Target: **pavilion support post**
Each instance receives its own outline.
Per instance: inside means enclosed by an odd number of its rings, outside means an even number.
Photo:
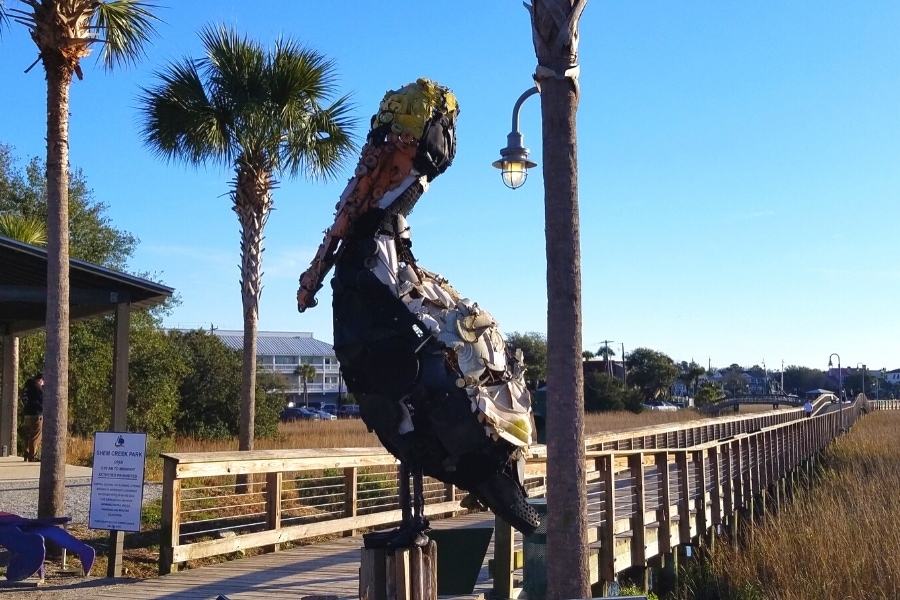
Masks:
[[[19,362],[19,337],[11,335],[4,335],[2,339],[3,350],[2,357],[2,389],[0,389],[0,449],[5,447],[9,456],[17,456],[18,390],[19,388],[17,366]]]
[[[110,426],[109,430],[113,432],[127,432],[128,368],[129,354],[130,312],[130,303],[117,303],[115,315],[115,329],[113,351],[113,395]],[[112,530],[109,533],[109,543],[107,577],[122,577],[122,562],[124,551],[124,532]]]

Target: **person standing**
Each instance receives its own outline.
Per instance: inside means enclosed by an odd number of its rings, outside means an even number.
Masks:
[[[42,373],[37,373],[34,377],[26,381],[24,389],[25,403],[23,412],[25,425],[25,453],[24,458],[26,462],[39,462],[37,455],[41,445],[43,417],[43,389],[44,381]]]
[[[813,410],[813,406],[812,404],[808,399],[803,406],[807,418],[811,417]]]

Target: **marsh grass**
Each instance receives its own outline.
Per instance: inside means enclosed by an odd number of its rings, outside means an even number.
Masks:
[[[900,445],[898,439],[900,412],[879,411],[864,418],[827,450],[819,476],[811,490],[803,490],[778,515],[768,515],[754,531],[749,546],[742,548],[721,544],[711,562],[719,599],[727,600],[742,598],[776,598],[780,600],[869,599],[900,599],[900,528],[896,508],[900,493]],[[713,598],[699,591],[690,598]]]
[[[272,449],[381,447],[376,435],[368,431],[360,419],[342,419],[334,421],[301,421],[280,424],[277,437],[269,439],[262,438],[255,440],[255,449],[261,450]],[[693,410],[680,410],[676,412],[658,412],[648,411],[638,414],[626,412],[602,413],[587,413],[585,421],[585,434],[613,432],[639,427],[687,421],[702,418],[701,414]],[[159,439],[148,437],[146,457],[145,479],[149,481],[162,481],[162,460],[159,453],[186,452],[214,452],[238,450],[238,438],[210,440],[186,436],[173,438]],[[70,437],[68,441],[68,464],[93,466],[93,437]]]

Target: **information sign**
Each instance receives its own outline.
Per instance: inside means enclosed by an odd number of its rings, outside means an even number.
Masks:
[[[130,433],[96,432],[94,443],[94,457],[92,475],[89,523],[89,528],[123,531],[140,531],[146,447],[146,433]]]

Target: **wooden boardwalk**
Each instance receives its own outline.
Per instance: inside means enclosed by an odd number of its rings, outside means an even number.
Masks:
[[[324,543],[309,545],[179,572],[160,577],[108,588],[90,590],[90,598],[125,600],[214,600],[221,594],[232,600],[274,600],[282,598],[300,598],[313,595],[335,595],[343,599],[358,598],[358,573],[362,540],[359,535]],[[494,519],[492,513],[476,513],[432,522],[433,529],[465,527],[493,527]],[[487,577],[487,559],[493,556],[493,539],[482,566],[475,593],[489,593],[491,585]]]

